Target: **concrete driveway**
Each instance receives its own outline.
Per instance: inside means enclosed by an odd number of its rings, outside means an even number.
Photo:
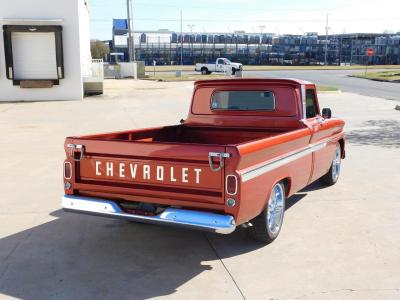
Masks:
[[[397,102],[346,93],[320,95],[322,106],[332,108],[334,114],[347,120],[347,158],[343,163],[341,178],[335,187],[325,188],[316,183],[289,199],[283,229],[278,239],[270,245],[262,246],[250,240],[242,229],[226,236],[70,214],[61,212],[63,143],[66,136],[176,123],[187,114],[191,93],[191,83],[162,83],[125,81],[107,81],[107,95],[88,99],[82,102],[59,102],[0,104],[0,265],[0,297],[28,299],[144,299],[165,297],[185,299],[400,299],[400,112],[393,109]]]

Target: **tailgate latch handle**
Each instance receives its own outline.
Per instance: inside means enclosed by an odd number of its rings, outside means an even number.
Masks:
[[[217,172],[221,170],[224,166],[224,158],[229,158],[231,154],[227,153],[213,152],[209,152],[208,158],[209,160],[209,165],[211,169],[213,172]],[[216,169],[214,166],[213,158],[216,158],[214,157],[219,158],[219,165]]]
[[[70,148],[70,157],[75,161],[81,161],[83,157],[84,151],[84,146],[82,145],[71,144],[67,144],[67,147]],[[79,157],[77,158],[75,158],[75,150],[78,150],[79,152]]]

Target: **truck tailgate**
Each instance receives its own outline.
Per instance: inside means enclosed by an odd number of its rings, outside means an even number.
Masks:
[[[70,155],[68,145],[83,145],[83,156],[81,160],[74,163],[74,188],[77,193],[84,195],[108,196],[116,199],[160,203],[164,200],[173,200],[217,204],[224,204],[223,187],[224,169],[215,172],[210,169],[208,158],[209,152],[225,152],[225,146],[179,144],[175,143],[154,143],[123,141],[98,140],[75,138],[66,140],[66,147],[67,155]],[[79,157],[79,151],[75,150],[75,158]]]

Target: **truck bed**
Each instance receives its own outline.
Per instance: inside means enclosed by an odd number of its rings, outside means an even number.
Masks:
[[[75,176],[71,179],[74,183],[74,190],[66,191],[81,196],[103,198],[130,201],[138,201],[162,204],[176,205],[184,207],[195,208],[206,207],[215,211],[224,211],[224,169],[217,171],[211,171],[209,164],[209,153],[223,153],[230,147],[239,147],[251,142],[283,134],[286,130],[250,128],[226,128],[182,125],[146,129],[67,138],[66,145],[73,144],[84,145],[84,153],[82,159],[73,164],[73,172]],[[218,167],[219,161],[215,158],[214,167]],[[124,175],[120,175],[120,165],[122,165]],[[75,158],[79,157],[79,151],[74,153]],[[67,156],[69,151],[67,147]]]
[[[274,136],[289,131],[288,129],[279,129],[275,128],[271,129],[237,128],[196,127],[192,127],[182,125],[172,126],[150,129],[138,130],[103,134],[84,137],[90,139],[101,140],[120,141],[145,142],[149,143],[153,142],[168,143],[193,144],[216,145],[237,145],[256,140]]]

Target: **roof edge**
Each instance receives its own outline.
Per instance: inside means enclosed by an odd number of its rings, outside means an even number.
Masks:
[[[266,84],[270,83],[294,85],[314,85],[314,83],[307,81],[299,79],[285,78],[230,78],[228,79],[217,79],[203,80],[199,80],[195,81],[194,85],[196,86],[209,85],[220,85],[234,83],[241,84],[262,83],[266,83]]]

